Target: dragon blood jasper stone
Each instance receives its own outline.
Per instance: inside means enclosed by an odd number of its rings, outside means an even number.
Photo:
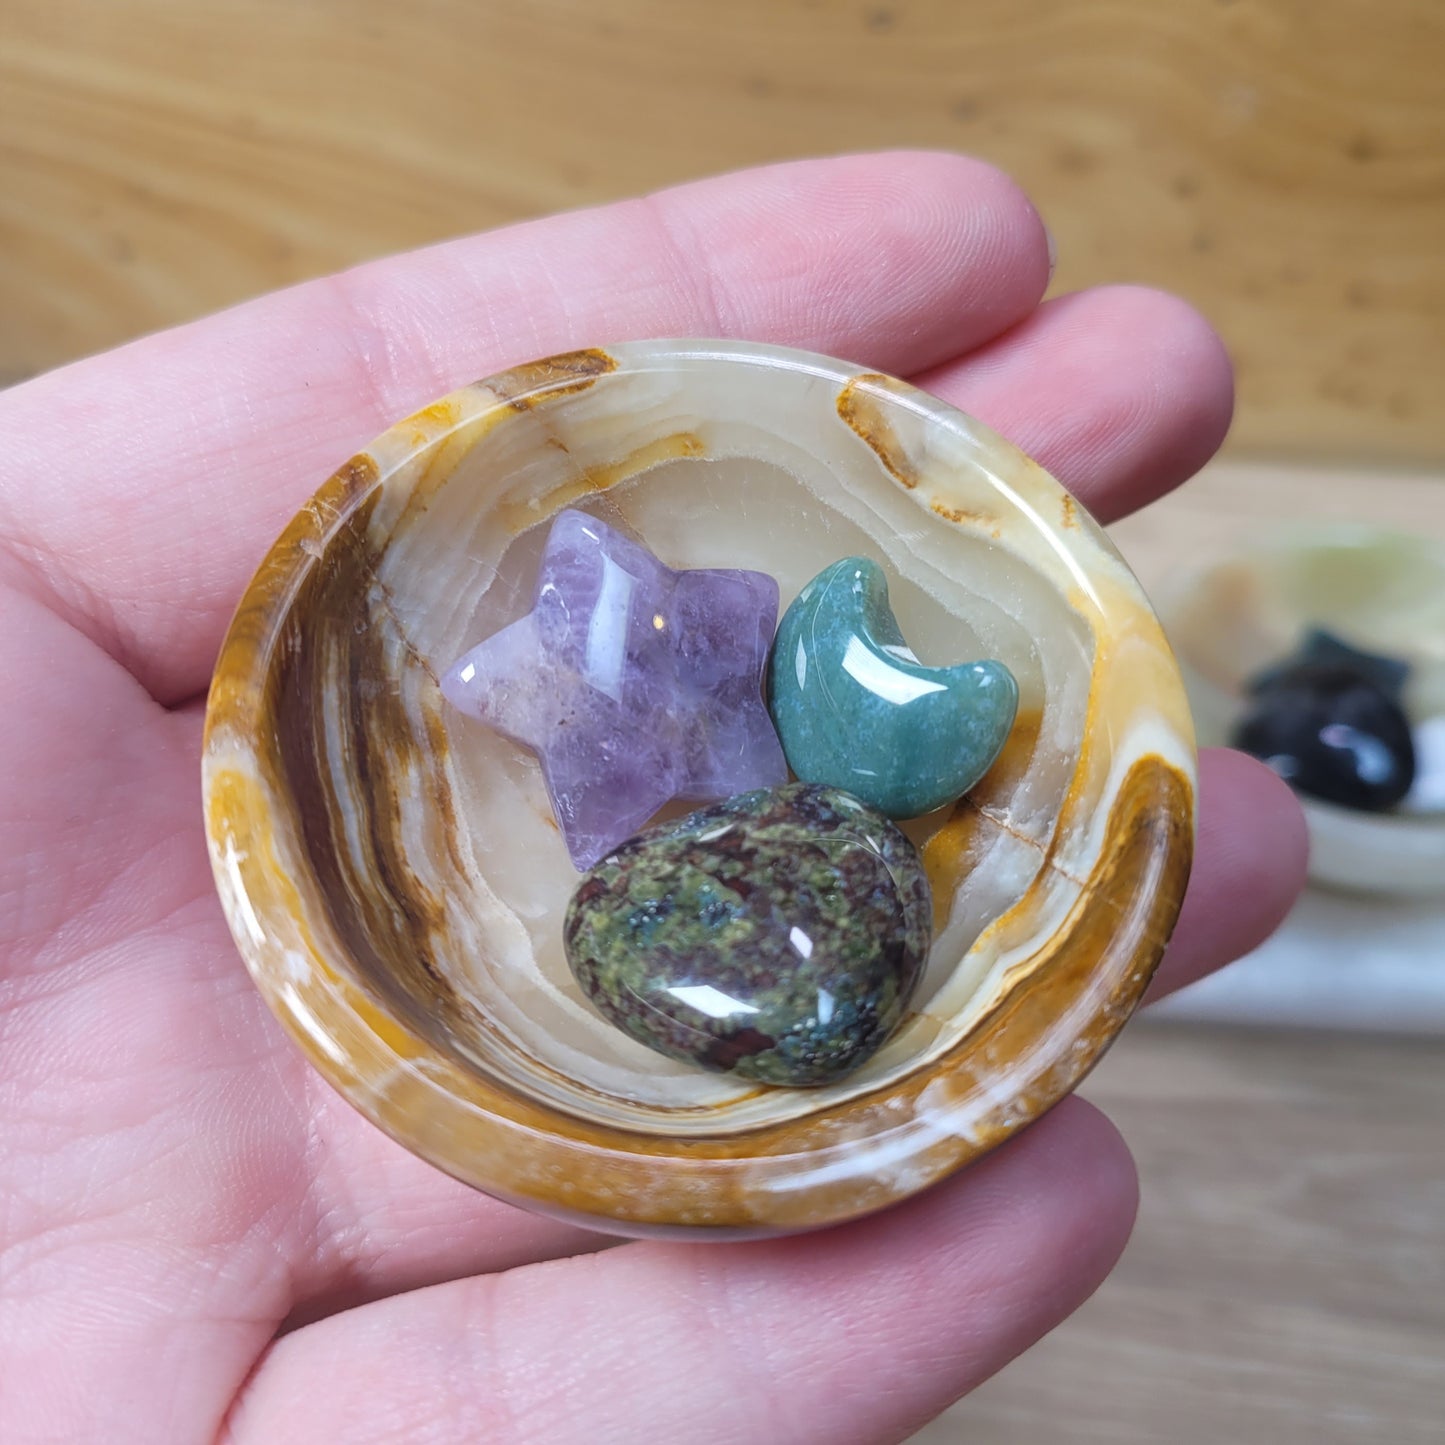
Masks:
[[[732,569],[670,570],[646,549],[589,515],[567,509],[558,514],[547,537],[531,612],[472,649],[443,674],[440,688],[450,703],[536,753],[562,834],[575,867],[585,869],[623,841],[673,798],[707,801],[786,781],[786,763],[762,696],[762,678],[778,610],[779,584],[765,573]]]
[[[578,982],[600,1012],[636,1040],[672,1058],[773,1085],[808,1086],[834,1082],[868,1060],[899,1022],[923,968],[931,939],[932,908],[928,882],[914,845],[888,819],[847,793],[816,785],[796,784],[744,794],[653,828],[630,840],[593,868],[572,896],[563,929],[567,957]]]

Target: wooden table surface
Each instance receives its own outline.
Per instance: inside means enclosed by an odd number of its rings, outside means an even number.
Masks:
[[[1240,364],[1239,446],[1285,454],[1430,462],[1445,456],[1445,84],[1445,4],[1432,0],[882,0],[416,0],[404,6],[382,0],[0,0],[0,382],[365,256],[743,165],[801,155],[909,145],[963,150],[996,162],[1022,179],[1058,239],[1060,289],[1118,280],[1158,284],[1186,294],[1218,324]]]
[[[1120,1267],[1092,1301],[1055,1333],[915,1438],[915,1445],[1435,1445],[1445,1439],[1445,1043],[1163,1025],[1142,1020],[1131,1026],[1082,1091],[1115,1119],[1140,1162],[1143,1200],[1138,1228]]]

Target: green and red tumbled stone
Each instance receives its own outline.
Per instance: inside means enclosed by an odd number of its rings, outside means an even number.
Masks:
[[[567,958],[582,989],[603,1015],[638,1041],[667,1056],[759,1082],[789,1086],[818,1086],[842,1078],[873,1055],[900,1021],[922,971],[931,939],[932,902],[924,869],[910,840],[883,815],[834,788],[797,784],[737,796],[639,834],[589,871],[570,902],[563,929]]]

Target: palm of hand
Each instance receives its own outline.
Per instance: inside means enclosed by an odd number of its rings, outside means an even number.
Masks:
[[[6,460],[0,486],[0,657],[12,690],[0,723],[8,765],[0,881],[0,1438],[10,1441],[582,1441],[771,1439],[870,1443],[901,1438],[1061,1319],[1110,1268],[1132,1222],[1133,1169],[1105,1120],[1074,1099],[977,1169],[883,1217],[797,1241],[701,1248],[639,1243],[593,1256],[600,1241],[477,1196],[396,1148],[333,1096],[285,1039],[245,977],[214,896],[200,826],[198,763],[203,687],[231,606],[266,544],[321,476],[393,418],[472,377],[547,351],[628,336],[732,333],[811,346],[911,376],[1009,434],[1109,517],[1181,481],[1214,449],[1228,414],[1228,374],[1214,341],[1188,310],[1154,293],[1108,290],[1036,306],[1047,278],[1045,234],[1023,197],[988,169],[956,158],[894,156],[780,167],[449,246],[299,289],[49,376],[0,398]],[[1174,985],[1230,958],[1272,926],[1299,882],[1298,820],[1267,777],[1237,757],[1206,759],[1200,861],[1167,974]]]

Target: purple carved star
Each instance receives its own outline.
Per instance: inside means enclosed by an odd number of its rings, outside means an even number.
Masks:
[[[471,650],[442,677],[442,691],[452,704],[536,753],[569,854],[583,871],[639,830],[662,805],[675,798],[710,801],[787,781],[784,755],[762,697],[762,675],[775,629],[779,597],[778,583],[763,573],[739,570],[671,570],[640,546],[585,513],[560,512],[547,539],[532,611]]]

